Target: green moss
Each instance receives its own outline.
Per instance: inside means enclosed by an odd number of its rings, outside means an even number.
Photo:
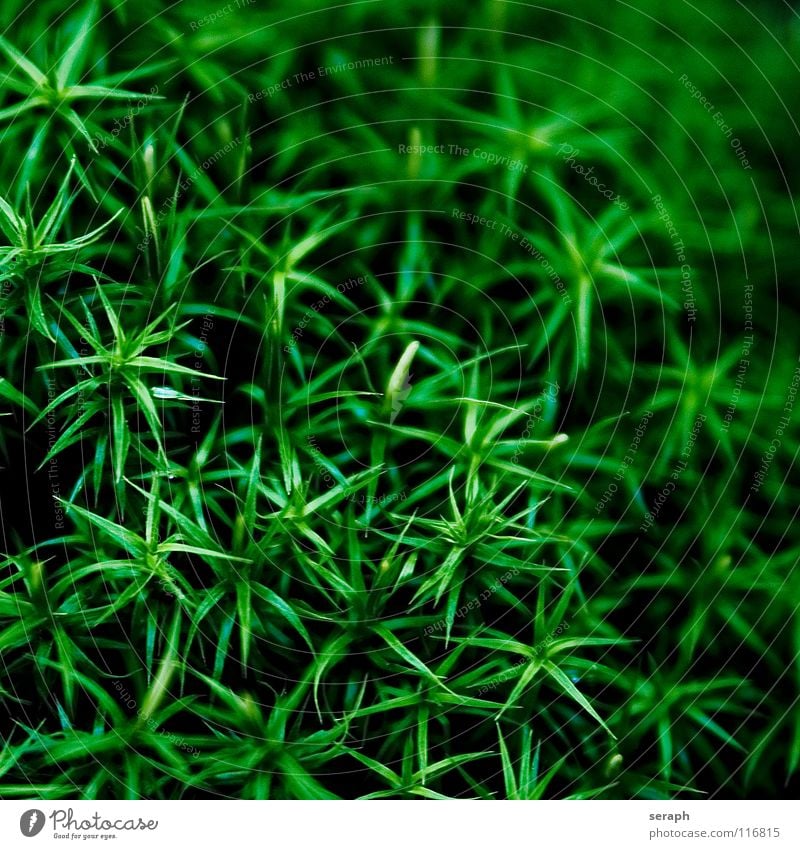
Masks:
[[[784,795],[800,766],[796,516],[798,428],[796,156],[797,22],[785,5],[596,4],[582,1],[560,10],[489,0],[463,4],[190,3],[167,9],[150,2],[4,4],[0,65],[0,409],[2,564],[0,587],[1,797],[550,798]]]

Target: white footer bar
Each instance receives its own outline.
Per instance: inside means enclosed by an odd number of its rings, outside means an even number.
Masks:
[[[262,802],[181,800],[170,802],[76,802],[0,801],[0,847],[20,847],[80,845],[162,848],[204,847],[291,849],[430,849],[491,849],[495,847],[571,847],[637,849],[644,847],[782,847],[800,848],[799,803],[794,801],[706,801],[663,802],[588,801],[502,802],[466,801]]]

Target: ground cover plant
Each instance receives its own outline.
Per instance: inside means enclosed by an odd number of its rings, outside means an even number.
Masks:
[[[410,2],[77,2],[6,0],[0,42],[0,675],[0,798],[496,799],[782,797],[796,790],[800,762],[797,471],[798,438],[797,143],[799,17],[787,2],[624,3]]]

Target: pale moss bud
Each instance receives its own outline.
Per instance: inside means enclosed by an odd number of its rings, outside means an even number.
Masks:
[[[434,85],[436,81],[441,27],[432,18],[426,25],[421,28],[418,41],[419,63],[420,78],[424,85]]]

